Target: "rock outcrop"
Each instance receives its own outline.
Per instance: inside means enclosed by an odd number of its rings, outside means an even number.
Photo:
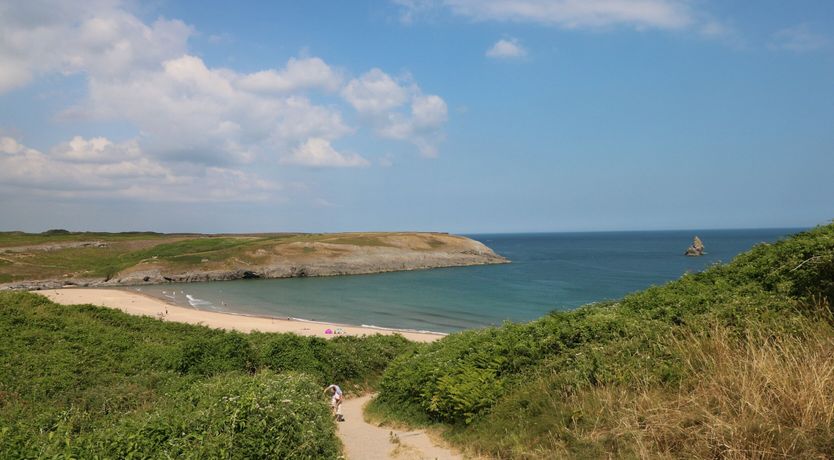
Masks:
[[[695,236],[692,244],[687,249],[684,254],[692,257],[701,256],[705,254],[705,248],[702,242],[697,235]]]

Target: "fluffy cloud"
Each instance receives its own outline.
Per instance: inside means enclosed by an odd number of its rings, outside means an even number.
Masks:
[[[527,52],[521,45],[517,39],[501,39],[494,44],[491,48],[487,50],[485,54],[487,57],[499,59],[509,59],[522,57],[526,56]]]
[[[409,99],[409,89],[402,86],[390,76],[378,68],[374,68],[360,77],[350,81],[342,91],[343,96],[359,113],[379,114],[401,106]]]
[[[419,87],[408,79],[398,81],[381,70],[375,68],[358,78],[351,80],[342,92],[343,97],[356,109],[359,114],[371,121],[378,135],[391,139],[407,141],[417,146],[423,156],[432,157],[437,156],[437,144],[443,139],[442,126],[448,119],[448,110],[445,101],[437,95],[424,95]]]
[[[137,131],[132,146],[118,146],[126,159],[137,158],[138,153],[167,165],[173,162],[197,164],[202,168],[237,168],[255,162],[276,165],[283,158],[297,158],[298,146],[313,145],[322,140],[328,143],[359,132],[366,123],[380,136],[385,130],[377,123],[395,112],[405,113],[422,95],[416,84],[403,85],[377,68],[346,84],[344,75],[319,57],[290,58],[284,66],[247,73],[212,66],[189,52],[188,41],[195,31],[179,20],[160,19],[147,24],[127,11],[119,0],[94,0],[70,3],[53,0],[34,2],[2,2],[0,12],[0,94],[23,85],[42,74],[80,74],[86,79],[87,93],[76,105],[61,112],[62,119],[74,121],[125,121]],[[103,157],[109,158],[116,147],[94,137],[83,146],[74,140],[50,153],[51,159],[92,163]],[[404,121],[415,125],[393,137],[435,152],[434,141],[427,141],[428,118]],[[353,107],[361,116],[352,118],[361,126],[352,126],[343,118],[343,109]]]
[[[293,58],[289,60],[285,69],[279,70],[272,69],[253,73],[242,77],[238,82],[238,86],[246,90],[257,92],[274,92],[283,93],[312,88],[319,88],[329,91],[337,91],[341,85],[342,77],[320,58],[314,58],[297,59]]]
[[[415,14],[425,11],[434,5],[443,6],[457,15],[478,21],[506,21],[535,23],[570,28],[595,28],[621,25],[641,28],[680,29],[688,26],[695,20],[685,0],[438,0],[393,0],[404,8],[403,17],[410,21]]]
[[[75,113],[94,118],[127,120],[137,126],[144,135],[142,140],[149,152],[161,157],[223,166],[254,161],[258,156],[289,151],[292,146],[312,137],[334,139],[353,132],[343,120],[338,109],[314,104],[305,96],[296,94],[267,95],[254,93],[240,86],[250,75],[241,75],[227,69],[210,69],[199,57],[186,55],[164,62],[158,70],[137,73],[125,78],[107,79],[91,78],[89,101]]]
[[[43,1],[39,2],[4,2],[0,7],[0,71],[0,93],[23,85],[39,74],[54,72],[71,73],[83,71],[98,75],[124,75],[138,69],[155,67],[163,60],[178,56],[185,52],[187,39],[192,33],[192,29],[180,21],[160,19],[149,25],[119,8],[118,2],[105,0],[93,0],[82,2]]]
[[[191,165],[168,165],[149,157],[142,152],[135,141],[116,143],[104,138],[85,139],[77,136],[68,142],[55,147],[48,154],[29,148],[8,137],[0,137],[0,181],[2,189],[14,189],[63,197],[114,198],[126,198],[142,201],[210,202],[225,201],[254,201],[266,199],[281,188],[277,184],[239,170]]]
[[[281,162],[285,164],[293,164],[314,167],[351,167],[366,166],[370,163],[362,157],[356,154],[344,154],[336,151],[326,139],[316,138],[311,138],[294,150],[291,156],[282,158]]]

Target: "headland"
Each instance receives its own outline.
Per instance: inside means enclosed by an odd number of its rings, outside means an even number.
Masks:
[[[56,230],[38,234],[15,232],[0,233],[0,289],[34,290],[67,287],[108,287],[181,282],[215,281],[254,278],[280,278],[348,275],[504,263],[510,262],[481,243],[465,237],[441,233],[399,232],[374,232],[319,234],[278,233],[272,234],[165,234],[141,232],[113,233],[71,232]]]

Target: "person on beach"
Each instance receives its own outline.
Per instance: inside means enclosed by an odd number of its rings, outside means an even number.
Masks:
[[[332,384],[324,389],[324,393],[327,394],[327,392],[332,390],[331,407],[335,416],[337,421],[345,421],[341,412],[341,406],[343,398],[343,393],[340,387],[336,384]]]

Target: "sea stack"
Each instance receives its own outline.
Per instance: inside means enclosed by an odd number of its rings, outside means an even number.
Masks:
[[[701,256],[705,254],[704,250],[704,246],[702,242],[698,236],[695,236],[692,244],[687,249],[685,253],[686,256],[693,256],[691,257]]]

